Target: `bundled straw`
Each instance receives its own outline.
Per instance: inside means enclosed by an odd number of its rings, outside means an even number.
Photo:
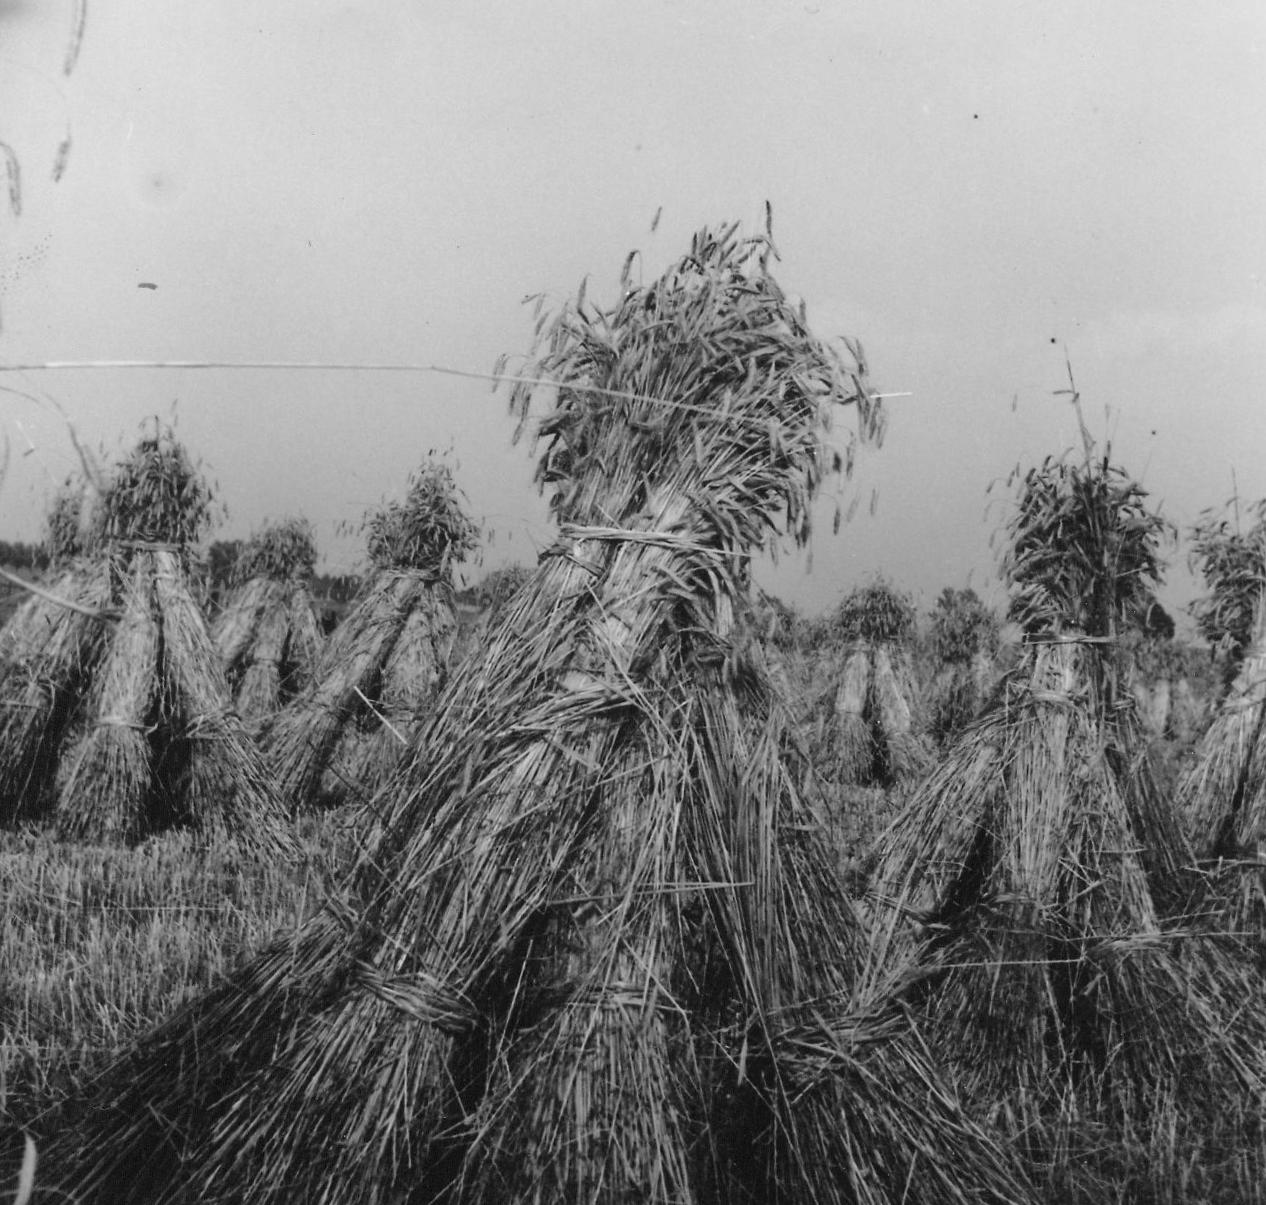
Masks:
[[[413,476],[404,502],[392,502],[367,516],[364,523],[375,571],[365,582],[356,605],[333,634],[304,689],[267,726],[263,740],[281,790],[293,810],[350,799],[366,800],[393,768],[444,679],[457,625],[450,573],[475,547],[478,527],[464,512],[462,498],[446,462],[432,457]]]
[[[938,745],[944,746],[976,716],[986,701],[995,677],[993,661],[999,645],[999,621],[970,587],[960,590],[948,587],[941,592],[932,614],[930,636],[931,652],[937,667],[929,691],[929,732]]]
[[[1221,897],[1220,909],[1231,931],[1252,933],[1259,945],[1266,936],[1266,595],[1259,596],[1253,634],[1234,681],[1178,783],[1178,805],[1192,843],[1201,858],[1221,864],[1215,897]]]
[[[865,643],[851,645],[845,652],[843,669],[834,698],[834,714],[827,722],[833,725],[826,739],[818,744],[825,756],[816,760],[822,769],[844,783],[861,783],[871,781],[874,775],[876,759],[875,741],[868,715],[871,678],[871,650]]]
[[[58,747],[71,720],[75,702],[109,634],[112,577],[110,567],[102,561],[89,562],[82,555],[89,543],[82,533],[83,488],[69,477],[55,496],[46,519],[46,546],[53,573],[38,590],[32,590],[0,631],[0,825],[35,817],[50,807]]]
[[[60,787],[58,804],[62,814],[61,832],[66,836],[135,841],[147,834],[153,819],[148,813],[152,788],[150,735],[160,720],[157,711],[160,676],[160,629],[155,605],[153,570],[144,557],[135,557],[124,586],[122,614],[100,667],[95,671],[89,712],[91,724],[66,760],[66,780]]]
[[[432,585],[415,583],[412,598],[398,635],[384,659],[368,677],[351,704],[354,717],[345,726],[327,764],[320,793],[325,800],[338,800],[350,791],[363,800],[372,796],[403,755],[409,740],[436,699],[445,680],[455,644],[457,627],[451,591]]]
[[[84,523],[85,482],[74,475],[68,477],[55,495],[46,518],[45,548],[50,562],[55,565],[64,565],[83,555],[88,549],[90,527]]]
[[[1211,905],[1232,931],[1252,934],[1258,946],[1266,935],[1266,633],[1266,500],[1247,508],[1252,524],[1244,531],[1237,505],[1234,523],[1206,511],[1192,533],[1197,558],[1210,593],[1192,608],[1201,632],[1223,656],[1230,684],[1211,724],[1185,768],[1178,785],[1178,804],[1197,854],[1215,865]]]
[[[881,579],[846,596],[832,619],[833,638],[845,642],[839,686],[834,694],[833,714],[818,726],[825,729],[818,743],[818,764],[826,775],[840,784],[887,784],[910,781],[920,776],[930,765],[931,749],[914,704],[917,692],[908,644],[915,630],[915,610],[909,598]]]
[[[231,578],[233,584],[240,586],[258,578],[285,582],[310,579],[315,571],[317,552],[314,529],[308,520],[300,518],[291,518],[268,524],[253,535],[240,552],[233,566]]]
[[[278,852],[288,849],[279,811],[257,754],[232,710],[227,684],[203,617],[190,591],[188,546],[164,542],[201,531],[210,515],[209,493],[168,431],[146,436],[123,464],[101,500],[99,530],[107,539],[93,546],[94,559],[68,572],[59,585],[74,606],[50,603],[23,618],[20,655],[6,665],[0,702],[0,758],[4,766],[4,819],[51,816],[61,834],[78,839],[134,841],[173,824],[248,836],[258,847]]]
[[[256,724],[273,714],[299,693],[311,679],[320,649],[321,638],[310,590],[304,582],[281,586],[271,606],[265,604],[256,630],[254,643],[236,685],[236,706],[239,715],[250,724]]]
[[[314,532],[307,520],[293,519],[267,525],[243,547],[232,569],[233,591],[211,629],[226,671],[239,716],[252,728],[258,728],[310,683],[321,642],[310,586],[317,555]]]
[[[204,616],[193,599],[178,552],[157,548],[152,554],[157,609],[164,640],[164,684],[168,692],[169,738],[159,769],[160,778],[166,778],[170,821],[210,830],[241,832],[258,841],[285,847],[280,806],[257,751],[236,714]]]
[[[909,596],[895,588],[882,577],[873,582],[850,592],[839,605],[832,622],[839,639],[845,642],[864,642],[870,644],[906,644],[913,638],[916,618],[914,608]]]
[[[556,408],[542,421],[561,537],[488,634],[484,657],[465,660],[383,796],[383,837],[359,867],[354,908],[329,911],[172,1020],[103,1078],[92,1107],[44,1153],[52,1182],[86,1200],[379,1202],[440,1199],[450,1202],[1024,1201],[1029,1194],[1000,1149],[960,1114],[894,1005],[855,978],[864,939],[798,790],[801,777],[761,663],[732,642],[749,553],[783,524],[803,539],[813,491],[830,456],[823,433],[829,404],[853,400],[867,426],[874,418],[859,372],[811,336],[765,269],[770,245],[725,231],[697,235],[689,255],[649,287],[631,284],[613,310],[571,305],[547,329],[547,351],[528,373],[560,379]],[[526,389],[513,402],[526,419]]]
[[[1247,515],[1241,515],[1238,500],[1233,502],[1234,513],[1229,519],[1225,513],[1211,510],[1203,512],[1191,530],[1192,560],[1199,567],[1209,593],[1191,607],[1200,635],[1226,660],[1228,681],[1235,675],[1239,662],[1253,642],[1259,602],[1266,587],[1266,498],[1245,508]]]
[[[118,464],[94,518],[94,539],[101,541],[166,544],[179,547],[186,556],[211,526],[217,512],[213,491],[173,434],[155,421],[154,433],[143,437],[126,460]]]
[[[1183,873],[1191,854],[1153,778],[1131,699],[1122,688],[1113,635],[1158,578],[1157,540],[1163,524],[1143,507],[1143,492],[1116,468],[1087,458],[1085,466],[1049,461],[1025,477],[1005,565],[1012,582],[1012,613],[1029,628],[1025,656],[984,715],[964,733],[879,841],[873,854],[869,899],[878,926],[873,956],[879,966],[915,953],[930,974],[910,995],[937,1050],[944,1052],[979,1109],[1005,1118],[1036,1159],[1046,1160],[1071,1117],[1085,1135],[1104,1125],[1117,1134],[1150,1122],[1152,1108],[1163,1101],[1189,1142],[1240,1108],[1259,1109],[1262,1097],[1260,1046],[1266,1027],[1260,987],[1225,947],[1200,938],[1182,942],[1165,920],[1187,897]]]
[[[113,600],[113,573],[108,562],[76,563],[51,579],[46,592],[29,596],[0,633],[0,825],[41,816],[50,806],[59,750],[70,723],[76,701],[83,693],[110,634],[108,609]]]
[[[430,453],[428,460],[410,477],[408,490],[404,501],[394,501],[367,516],[364,524],[370,558],[379,569],[422,570],[448,580],[453,569],[478,548],[479,528],[466,512],[449,464]]]
[[[1184,749],[1204,726],[1205,701],[1198,695],[1207,694],[1214,666],[1205,650],[1175,640],[1170,636],[1141,633],[1127,638],[1124,644],[1130,688],[1147,732],[1154,739],[1174,742],[1179,751]]]
[[[1160,547],[1174,535],[1171,524],[1147,508],[1146,492],[1106,455],[1096,462],[1088,447],[1084,464],[1075,460],[1047,458],[1040,467],[1029,470],[1022,479],[1018,512],[1011,524],[1011,542],[1002,564],[1011,586],[1009,617],[1032,636],[1067,630],[1110,639],[1148,614],[1155,601],[1154,589],[1161,579]]]
[[[212,634],[231,683],[239,679],[248,664],[247,660],[263,614],[276,610],[284,596],[284,586],[266,577],[258,577],[249,580],[234,590],[213,623]]]

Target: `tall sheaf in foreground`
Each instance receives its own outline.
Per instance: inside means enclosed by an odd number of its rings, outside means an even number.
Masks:
[[[544,350],[523,375],[559,382],[538,433],[549,442],[540,470],[561,530],[487,638],[483,658],[467,658],[378,803],[384,835],[359,867],[352,899],[276,945],[152,1035],[101,1079],[96,1097],[44,1156],[55,1182],[82,1201],[425,1202],[1003,1202],[1028,1199],[1002,1151],[962,1116],[890,998],[856,977],[866,941],[799,790],[803,770],[783,742],[785,718],[757,655],[733,638],[753,551],[784,533],[806,540],[813,492],[835,462],[826,437],[832,408],[851,403],[868,435],[879,422],[859,366],[812,336],[767,270],[770,243],[728,229],[697,234],[687,255],[650,286],[630,283],[609,311],[577,299],[544,328]],[[526,423],[533,396],[521,386],[512,405]]]

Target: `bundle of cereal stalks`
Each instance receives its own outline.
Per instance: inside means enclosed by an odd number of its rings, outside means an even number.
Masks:
[[[1172,742],[1180,747],[1192,743],[1205,723],[1203,698],[1213,669],[1208,653],[1173,638],[1142,633],[1125,643],[1129,689],[1135,700],[1144,729],[1153,740]]]
[[[54,496],[47,515],[44,545],[51,565],[56,566],[67,564],[89,552],[93,536],[90,506],[85,509],[88,502],[89,482],[77,475],[71,475],[63,483]]]
[[[322,640],[310,587],[317,556],[314,531],[306,520],[290,519],[264,526],[242,549],[231,573],[232,591],[211,629],[223,662],[239,715],[251,728],[257,728],[291,700],[310,682]]]
[[[111,617],[109,567],[102,559],[90,560],[86,555],[93,544],[92,528],[85,523],[86,483],[71,475],[56,492],[47,511],[44,544],[51,565],[42,587],[30,591],[0,632],[0,824],[36,818],[50,808],[57,751],[74,701],[85,679],[87,667],[98,655]]]
[[[881,579],[851,592],[841,604],[831,622],[833,642],[841,649],[841,672],[824,722],[819,718],[818,763],[828,777],[843,785],[884,785],[912,781],[928,770],[932,749],[924,731],[910,648],[915,628],[915,610],[908,597]]]
[[[5,819],[48,819],[63,836],[80,839],[135,841],[171,825],[244,834],[279,849],[284,846],[279,813],[258,755],[232,710],[228,689],[206,622],[190,592],[189,557],[213,510],[210,491],[169,431],[146,435],[118,467],[98,506],[90,557],[54,586],[64,592],[46,621],[24,634],[28,647],[5,667],[0,759],[5,765]]]
[[[1261,1040],[1266,1029],[1261,990],[1238,950],[1180,931],[1173,915],[1186,900],[1190,853],[1175,817],[1156,786],[1118,657],[1118,632],[1146,603],[1160,575],[1159,547],[1166,525],[1147,508],[1143,491],[1107,460],[1080,463],[1049,460],[1024,477],[1004,569],[1012,591],[1011,616],[1025,632],[1025,653],[987,710],[964,732],[875,846],[867,895],[875,920],[877,963],[915,956],[928,972],[908,996],[934,1046],[951,1062],[975,1107],[1007,1122],[1038,1164],[1051,1158],[1071,1117],[1075,1135],[1147,1127],[1158,1100],[1177,1111],[1173,1124],[1189,1145],[1199,1145],[1202,1128],[1261,1108]]]
[[[27,741],[45,733],[46,723],[40,716],[57,710],[51,684],[65,676],[58,671],[58,658],[68,655],[75,662],[81,661],[80,643],[92,640],[96,625],[75,621],[73,614],[78,608],[81,619],[92,620],[94,612],[104,604],[100,591],[92,590],[92,571],[83,558],[89,543],[83,524],[85,486],[76,477],[69,477],[55,493],[46,516],[44,547],[50,569],[41,588],[29,590],[0,631],[0,698],[8,699],[0,713],[0,749],[7,751],[7,757],[0,758],[0,800],[13,800],[20,792],[15,784],[29,775],[39,757],[32,757]],[[52,658],[39,666],[40,658]],[[6,806],[0,801],[0,815]]]
[[[264,746],[279,786],[292,810],[370,797],[395,766],[445,680],[457,627],[451,571],[477,548],[478,528],[467,514],[448,463],[433,456],[411,477],[407,497],[368,514],[364,524],[373,571],[367,576],[356,604],[327,642],[307,686],[264,728]]]
[[[105,559],[74,561],[57,566],[38,592],[32,591],[0,632],[0,824],[8,825],[45,816],[53,805],[53,787],[57,760],[76,701],[80,698],[109,635],[113,595],[111,567]]]
[[[1266,515],[1259,507],[1257,522],[1245,535],[1224,530],[1220,540],[1207,530],[1201,547],[1204,573],[1212,594],[1197,608],[1206,635],[1213,635],[1210,617],[1221,616],[1224,644],[1230,644],[1236,673],[1210,727],[1200,741],[1178,784],[1178,804],[1192,841],[1200,858],[1220,863],[1219,886],[1226,894],[1227,919],[1234,930],[1251,932],[1260,941],[1266,934],[1266,743]],[[1254,622],[1246,629],[1241,620],[1250,607]]]
[[[1209,592],[1191,607],[1200,634],[1223,660],[1225,683],[1233,681],[1241,661],[1253,644],[1258,606],[1266,581],[1266,498],[1242,509],[1236,497],[1222,510],[1203,511],[1191,531],[1192,561],[1199,568]]]
[[[999,646],[1001,624],[970,586],[960,590],[948,587],[942,591],[932,613],[929,640],[931,654],[935,667],[929,691],[929,733],[938,746],[944,747],[975,717],[984,705],[995,682],[994,660]]]
[[[547,325],[545,354],[522,375],[558,380],[555,404],[538,429],[551,442],[541,466],[561,532],[476,656],[464,661],[381,802],[384,833],[359,866],[353,907],[331,911],[241,969],[224,987],[179,1014],[100,1080],[95,1099],[42,1153],[51,1180],[81,1200],[419,1201],[474,1202],[995,1202],[1030,1199],[1003,1151],[961,1114],[888,995],[857,975],[866,940],[805,807],[781,714],[759,661],[731,640],[752,552],[782,529],[807,537],[812,493],[831,462],[824,430],[832,404],[854,402],[869,428],[877,418],[858,369],[812,335],[766,269],[771,245],[725,230],[697,235],[688,255],[648,286],[626,278],[611,310],[578,299]],[[532,394],[522,386],[512,404],[526,418]]]

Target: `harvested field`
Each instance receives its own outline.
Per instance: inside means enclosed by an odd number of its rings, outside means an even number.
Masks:
[[[1086,438],[1082,458],[1050,458],[1022,478],[1003,559],[1014,638],[971,590],[947,589],[929,614],[883,579],[852,589],[830,615],[811,621],[751,588],[750,557],[777,541],[804,546],[815,492],[884,426],[859,345],[820,343],[772,276],[773,240],[729,227],[697,233],[687,254],[649,285],[624,275],[611,309],[581,296],[541,319],[532,361],[513,389],[512,413],[546,445],[537,467],[557,531],[534,565],[488,579],[483,620],[457,610],[451,572],[478,544],[450,471],[434,459],[363,526],[375,571],[321,657],[294,669],[287,650],[316,648],[311,606],[299,589],[317,560],[311,529],[295,522],[249,548],[212,643],[187,571],[211,496],[181,483],[189,462],[160,439],[123,467],[86,544],[55,577],[60,598],[20,608],[0,647],[15,703],[4,729],[17,752],[0,774],[16,803],[0,841],[0,1124],[33,1141],[41,1159],[33,1201],[477,1203],[941,1205],[1258,1200],[1266,1161],[1266,1014],[1259,871],[1242,873],[1260,831],[1259,679],[1236,678],[1228,700],[1238,728],[1211,728],[1212,770],[1199,775],[1183,825],[1172,784],[1199,722],[1169,714],[1193,662],[1139,619],[1153,613],[1166,526],[1134,481]],[[189,814],[215,816],[242,787],[207,751],[229,731],[256,765],[260,738],[291,816],[268,816],[286,858],[260,857],[220,822],[156,833],[143,823],[152,776],[187,790]],[[1262,621],[1245,637],[1241,608],[1215,610],[1242,676],[1260,670]],[[175,700],[192,716],[177,753],[155,749]],[[31,720],[64,714],[69,756]],[[26,824],[57,799],[64,810],[51,832]],[[857,417],[843,451],[831,423],[839,410]],[[1192,827],[1221,834],[1197,848]]]

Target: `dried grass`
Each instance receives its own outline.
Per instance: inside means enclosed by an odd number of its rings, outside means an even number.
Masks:
[[[428,624],[438,624],[441,630],[453,627],[451,589],[436,577],[419,571],[380,570],[366,585],[357,604],[332,635],[308,685],[264,730],[264,748],[280,789],[292,811],[361,796],[360,777],[381,778],[404,750],[395,737],[371,744],[369,736],[382,723],[365,702],[380,704],[384,671],[415,612],[419,616],[411,632],[429,642]],[[399,679],[408,662],[399,660],[396,673]],[[373,758],[380,769],[371,774],[369,759]],[[421,691],[428,688],[421,683],[408,689]],[[428,687],[434,667],[426,673]],[[417,716],[407,717],[413,727]]]
[[[914,994],[927,1032],[979,1109],[1011,1111],[1017,1131],[1038,1134],[1065,1107],[1089,1118],[1138,1121],[1137,1100],[1164,1084],[1183,1089],[1189,1133],[1245,1096],[1260,1097],[1262,1010],[1242,996],[1255,989],[1251,969],[1214,940],[1177,933],[1165,918],[1181,895],[1182,870],[1190,857],[1134,750],[1141,738],[1118,718],[1105,724],[1084,645],[1063,642],[1033,650],[1029,680],[1011,679],[1000,702],[968,732],[876,845],[869,896],[877,921],[876,960],[882,963],[918,949],[931,974]]]
[[[543,430],[558,440],[544,463],[563,531],[534,576],[508,604],[483,653],[461,665],[382,803],[382,837],[358,867],[353,909],[329,911],[170,1021],[100,1081],[94,1103],[45,1152],[54,1184],[122,1201],[174,1200],[193,1191],[204,1201],[626,1201],[1014,1202],[1030,1197],[1008,1156],[957,1108],[880,979],[857,981],[864,939],[807,807],[786,720],[759,662],[732,639],[746,556],[782,523],[802,538],[823,458],[824,407],[865,397],[863,384],[806,331],[765,270],[769,244],[740,242],[731,230],[698,236],[688,257],[653,286],[632,288],[612,312],[570,306],[549,330],[542,371],[565,382]]]
[[[296,583],[291,588],[288,600],[289,616],[289,634],[286,652],[288,667],[286,683],[296,694],[307,686],[314,675],[324,641],[311,591],[305,584]]]
[[[1180,777],[1177,793],[1178,808],[1197,854],[1208,863],[1214,863],[1211,902],[1231,931],[1250,934],[1259,947],[1266,936],[1266,745],[1266,599],[1259,600],[1254,639],[1225,698]]]
[[[305,579],[255,576],[236,588],[212,626],[212,633],[226,671],[237,711],[252,731],[258,731],[311,682],[322,643],[311,592]]]
[[[84,506],[87,483],[82,479],[72,475],[63,484],[55,494],[46,517],[44,545],[52,564],[65,564],[89,552],[89,527],[84,521]]]
[[[910,597],[880,578],[866,586],[857,588],[843,599],[830,621],[837,639],[846,642],[859,641],[872,644],[906,643],[915,635],[916,613]]]
[[[363,524],[370,558],[378,569],[419,570],[448,580],[453,569],[478,547],[479,528],[466,512],[464,497],[456,485],[450,465],[432,453],[423,465],[410,476],[405,500],[392,502],[366,516]]]
[[[285,583],[309,580],[313,575],[318,555],[314,530],[310,522],[300,517],[270,522],[252,535],[239,554],[232,571],[232,582],[239,587],[259,577]]]
[[[49,632],[57,618],[66,608],[56,606],[56,600],[61,598],[80,606],[78,596],[86,581],[86,564],[74,564],[57,569],[41,591],[28,591],[0,632],[0,673],[7,674],[38,654],[46,643]]]
[[[56,594],[75,606],[63,606],[42,595],[27,600],[6,629],[0,680],[0,824],[38,816],[49,806],[51,785],[57,766],[58,752],[74,707],[100,656],[108,636],[108,625],[93,613],[103,613],[112,600],[112,570],[108,563],[100,562],[70,569],[55,582]]]
[[[262,615],[256,631],[248,662],[241,677],[235,696],[236,711],[248,725],[257,724],[278,710],[283,700],[284,661],[289,633],[290,608],[283,592],[276,605]]]
[[[938,747],[945,748],[979,715],[990,699],[997,685],[1000,674],[993,656],[982,651],[966,662],[949,661],[937,672],[928,690],[928,734]]]
[[[1031,635],[1067,631],[1111,639],[1147,614],[1155,602],[1153,591],[1162,577],[1161,547],[1172,535],[1172,526],[1148,508],[1146,492],[1105,454],[1097,459],[1088,445],[1085,461],[1050,458],[1021,476],[1020,501],[1008,526],[1009,542],[1002,568],[1011,586],[1009,617]]]
[[[284,595],[284,584],[263,577],[251,579],[235,590],[214,620],[212,634],[226,672],[232,682],[239,678],[264,612],[276,606]]]
[[[362,723],[356,727],[353,747],[342,762],[336,755],[330,767],[343,783],[352,783],[361,799],[371,798],[396,767],[417,729],[433,706],[446,679],[458,626],[450,590],[438,587],[420,594],[379,674],[376,693],[361,700],[364,706]]]
[[[259,758],[231,710],[226,680],[188,578],[189,543],[203,531],[213,511],[210,491],[170,432],[157,426],[116,470],[98,510],[93,561],[63,578],[66,599],[44,596],[39,606],[24,612],[10,645],[19,656],[4,666],[0,742],[6,819],[43,814],[55,805],[58,831],[74,837],[137,839],[172,823],[245,835],[273,854],[290,850]]]
[[[929,737],[938,747],[945,748],[983,708],[997,680],[998,674],[994,664],[1000,645],[1000,624],[998,618],[980,599],[973,589],[944,588],[932,611],[928,642],[934,666],[926,696],[926,726]]]
[[[834,755],[822,763],[822,770],[845,783],[862,783],[870,780],[875,760],[874,738],[867,716],[867,704],[870,696],[871,666],[870,650],[864,643],[850,646],[845,655],[843,669],[834,698],[833,716],[828,722],[833,725],[833,730],[824,745]]]
[[[1266,838],[1266,597],[1259,605],[1256,636],[1229,690],[1182,777],[1178,793],[1180,810],[1196,851],[1203,857],[1232,856],[1237,850],[1255,850]]]
[[[1142,495],[1119,471],[1088,457],[1084,469],[1049,461],[1027,478],[1012,532],[1019,545],[1004,561],[1013,579],[1013,612],[1031,631],[1024,657],[987,711],[965,731],[875,846],[867,898],[875,921],[872,957],[879,967],[912,958],[926,970],[907,995],[934,1049],[946,1058],[975,1111],[1004,1123],[1037,1169],[1052,1161],[1052,1143],[1069,1128],[1122,1133],[1147,1124],[1156,1099],[1172,1100],[1187,1149],[1222,1118],[1266,1101],[1261,1052],[1266,1023],[1257,971],[1238,948],[1188,915],[1193,855],[1153,777],[1112,634],[1146,599],[1158,527],[1140,508]],[[1056,549],[1065,529],[1079,534],[1063,564]],[[1249,1159],[1260,1158],[1256,1137],[1247,1129],[1238,1136]],[[1098,1159],[1088,1150],[1053,1160]]]
[[[76,840],[133,842],[146,835],[151,825],[147,807],[153,791],[153,753],[150,736],[158,726],[160,671],[160,630],[155,613],[153,569],[140,556],[134,561],[123,590],[122,617],[112,634],[107,652],[94,676],[87,708],[87,728],[63,755],[65,778],[59,785],[54,822],[60,836]]]
[[[1241,509],[1237,498],[1220,511],[1205,510],[1190,531],[1193,565],[1199,568],[1210,593],[1191,607],[1200,635],[1226,659],[1230,676],[1253,642],[1255,624],[1266,581],[1266,498]]]
[[[362,589],[358,603],[336,631],[319,663],[306,672],[307,684],[263,731],[265,747],[292,810],[354,798],[364,802],[390,773],[442,679],[456,626],[450,572],[477,546],[478,528],[466,513],[449,464],[433,454],[411,478],[407,497],[368,514],[364,522],[370,556],[378,570]]]
[[[177,821],[205,831],[220,831],[249,838],[260,848],[288,852],[283,813],[259,754],[233,710],[230,694],[204,617],[190,593],[178,552],[160,548],[137,554],[151,558],[157,608],[163,635],[164,688],[172,701],[170,713],[175,722],[161,772],[172,784],[168,802]]]
[[[12,767],[24,775],[20,815],[40,819],[51,814],[58,832],[74,839],[136,841],[172,824],[240,836],[268,855],[287,854],[291,847],[258,755],[231,709],[225,678],[200,610],[191,595],[181,552],[165,545],[117,544],[84,572],[88,588],[80,598],[119,620],[109,623],[57,606],[42,649],[20,667],[19,680],[6,674],[6,691],[14,682],[25,691],[5,713],[23,719],[4,731],[16,752]]]
[[[931,764],[931,747],[915,709],[917,690],[909,655],[902,646],[859,641],[845,647],[842,672],[834,696],[833,712],[817,720],[818,736],[814,743],[815,763],[829,781],[846,786],[907,784],[922,775]]]
[[[167,544],[180,548],[183,555],[203,537],[218,513],[213,491],[173,432],[154,419],[153,434],[143,435],[127,458],[117,464],[94,516],[93,541],[102,544],[124,542]]]

